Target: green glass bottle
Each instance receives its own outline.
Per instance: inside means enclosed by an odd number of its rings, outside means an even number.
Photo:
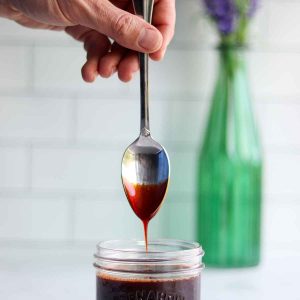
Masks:
[[[199,164],[197,204],[197,231],[198,238],[206,252],[205,263],[210,266],[219,267],[239,267],[254,266],[258,264],[260,259],[260,249],[262,178],[262,165],[261,150],[256,128],[249,94],[247,74],[245,60],[245,52],[243,48],[231,46],[220,46],[219,51],[219,73],[212,101],[211,109],[200,155]]]

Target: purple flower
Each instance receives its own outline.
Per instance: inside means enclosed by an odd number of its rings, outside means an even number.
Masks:
[[[235,30],[235,21],[236,15],[237,13],[236,8],[232,0],[204,0],[207,10],[209,14],[214,20],[217,24],[219,31],[223,34],[227,35],[231,33]]]
[[[238,30],[238,24],[239,18],[243,15],[247,14],[249,18],[253,16],[257,8],[258,4],[258,0],[244,0],[244,7],[247,9],[239,9],[238,4],[237,6],[236,0],[203,0],[207,9],[208,13],[216,23],[220,33],[224,35],[228,35]]]
[[[252,17],[255,13],[258,7],[258,2],[260,1],[256,0],[250,0],[249,4],[248,15],[250,17]]]

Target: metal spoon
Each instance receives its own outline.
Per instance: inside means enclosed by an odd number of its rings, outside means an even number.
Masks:
[[[149,118],[149,96],[148,73],[148,64],[149,58],[148,54],[139,53],[140,67],[140,78],[141,100],[141,122],[140,135],[125,151],[122,162],[122,181],[125,192],[131,206],[137,215],[144,223],[149,221],[157,212],[165,196],[169,180],[170,171],[169,164],[169,159],[166,151],[159,143],[153,140],[150,133]],[[161,198],[154,201],[159,204],[154,206],[148,220],[147,220],[143,213],[143,208],[149,207],[149,203],[143,203],[143,199],[138,199],[139,203],[132,203],[132,197],[136,192],[134,189],[138,186],[143,186],[147,188],[147,186],[160,186],[164,192],[152,196]],[[154,0],[133,0],[136,14],[142,16],[147,22],[151,23],[152,19],[153,8]]]

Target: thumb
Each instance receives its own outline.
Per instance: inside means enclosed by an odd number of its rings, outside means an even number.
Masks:
[[[98,31],[114,39],[116,42],[124,47],[140,52],[151,53],[158,51],[161,47],[163,42],[163,38],[160,32],[153,26],[146,22],[141,18],[116,7],[112,3],[107,0],[90,1],[98,7],[89,11],[93,14],[89,19],[89,26]]]

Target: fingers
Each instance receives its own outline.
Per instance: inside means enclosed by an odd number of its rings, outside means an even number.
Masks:
[[[132,79],[134,75],[139,69],[139,65],[138,56],[136,52],[130,51],[123,59],[120,63],[118,69],[118,76],[120,80],[124,82],[128,82]]]
[[[129,7],[125,0],[120,4],[116,6],[107,0],[100,0],[96,1],[80,1],[82,6],[77,8],[78,15],[67,15],[67,18],[74,22],[85,24],[85,26],[73,26],[82,28],[76,34],[72,34],[76,39],[84,41],[87,52],[87,61],[82,70],[82,76],[86,81],[91,82],[95,79],[98,74],[104,78],[108,78],[117,71],[120,79],[125,82],[130,80],[139,67],[137,54],[133,51],[127,51],[130,49],[140,52],[144,52],[149,53],[151,58],[155,60],[159,60],[163,58],[167,48],[174,35],[174,31],[176,15],[175,10],[175,0],[157,0],[155,4],[153,19],[153,26],[145,22],[139,17],[125,11]],[[116,41],[111,48],[110,40],[106,36],[112,37]],[[93,34],[86,32],[87,28],[92,28]],[[124,10],[120,9],[119,7],[126,9]]]
[[[98,75],[98,68],[99,62],[103,56],[107,54],[111,47],[111,43],[107,37],[95,31],[85,27],[81,26],[75,26],[71,27],[67,27],[66,32],[76,39],[84,43],[84,47],[87,52],[87,60],[82,69],[82,75],[83,79],[87,82],[93,82]]]
[[[132,14],[124,11],[111,5],[109,18],[105,22],[107,34],[115,40],[119,44],[126,48],[137,51],[142,52],[148,53],[152,53],[156,51],[161,48],[163,40],[160,32],[153,26],[149,24],[143,20],[139,17]]]
[[[96,1],[76,1],[77,7],[70,12],[70,8],[73,4],[66,5],[69,1],[59,1],[61,7],[65,16],[75,24],[80,24],[86,27],[89,27],[114,39],[117,43],[126,48],[141,52],[150,53],[156,52],[161,48],[163,41],[162,34],[153,26],[149,24],[137,16],[117,7],[107,0],[100,0]]]
[[[118,71],[118,76],[121,81],[126,82],[130,81],[133,77],[135,73],[139,70],[139,66],[138,57],[137,53],[133,51],[129,51],[123,47],[115,43],[112,48],[111,52],[106,55],[100,60],[98,70],[101,77],[108,78]]]
[[[102,58],[99,63],[98,69],[100,76],[105,77],[103,78],[108,78],[117,71],[119,64],[128,51],[123,47],[115,43],[114,43],[110,52],[104,56]]]
[[[157,26],[158,30],[162,33],[163,37],[164,37],[162,46],[159,50],[155,52],[150,54],[151,59],[158,61],[162,59],[164,57],[168,47],[174,35],[174,29],[168,25],[161,25]]]
[[[84,47],[87,52],[87,61],[83,67],[82,68],[82,75],[83,79],[87,82],[93,82],[96,78],[98,75],[98,68],[99,62],[104,55],[109,51],[111,44],[110,46],[110,41],[104,36],[94,31],[85,39],[84,46]]]
[[[104,55],[109,51],[110,47],[110,42],[106,37],[95,32],[92,36],[87,39],[84,44],[87,52],[87,61],[83,67],[82,70],[82,76],[84,80],[88,82],[92,82],[95,80],[99,73],[98,72],[98,68],[99,62]]]
[[[111,46],[109,39],[105,36],[91,29],[81,26],[74,26],[72,27],[68,27],[64,30],[77,40],[84,42],[84,47],[87,52],[87,60],[82,69],[82,77],[87,82],[93,82],[96,78],[99,75],[105,78],[110,78],[116,71],[121,81],[127,82],[131,80],[135,72],[139,71],[139,66],[137,53],[129,50],[115,43]]]
[[[153,24],[161,33],[163,37],[163,42],[161,48],[157,51],[151,54],[150,53],[150,57],[155,60],[161,60],[164,56],[168,46],[170,43],[174,35],[176,18],[175,0],[157,0],[154,7],[153,20]]]

